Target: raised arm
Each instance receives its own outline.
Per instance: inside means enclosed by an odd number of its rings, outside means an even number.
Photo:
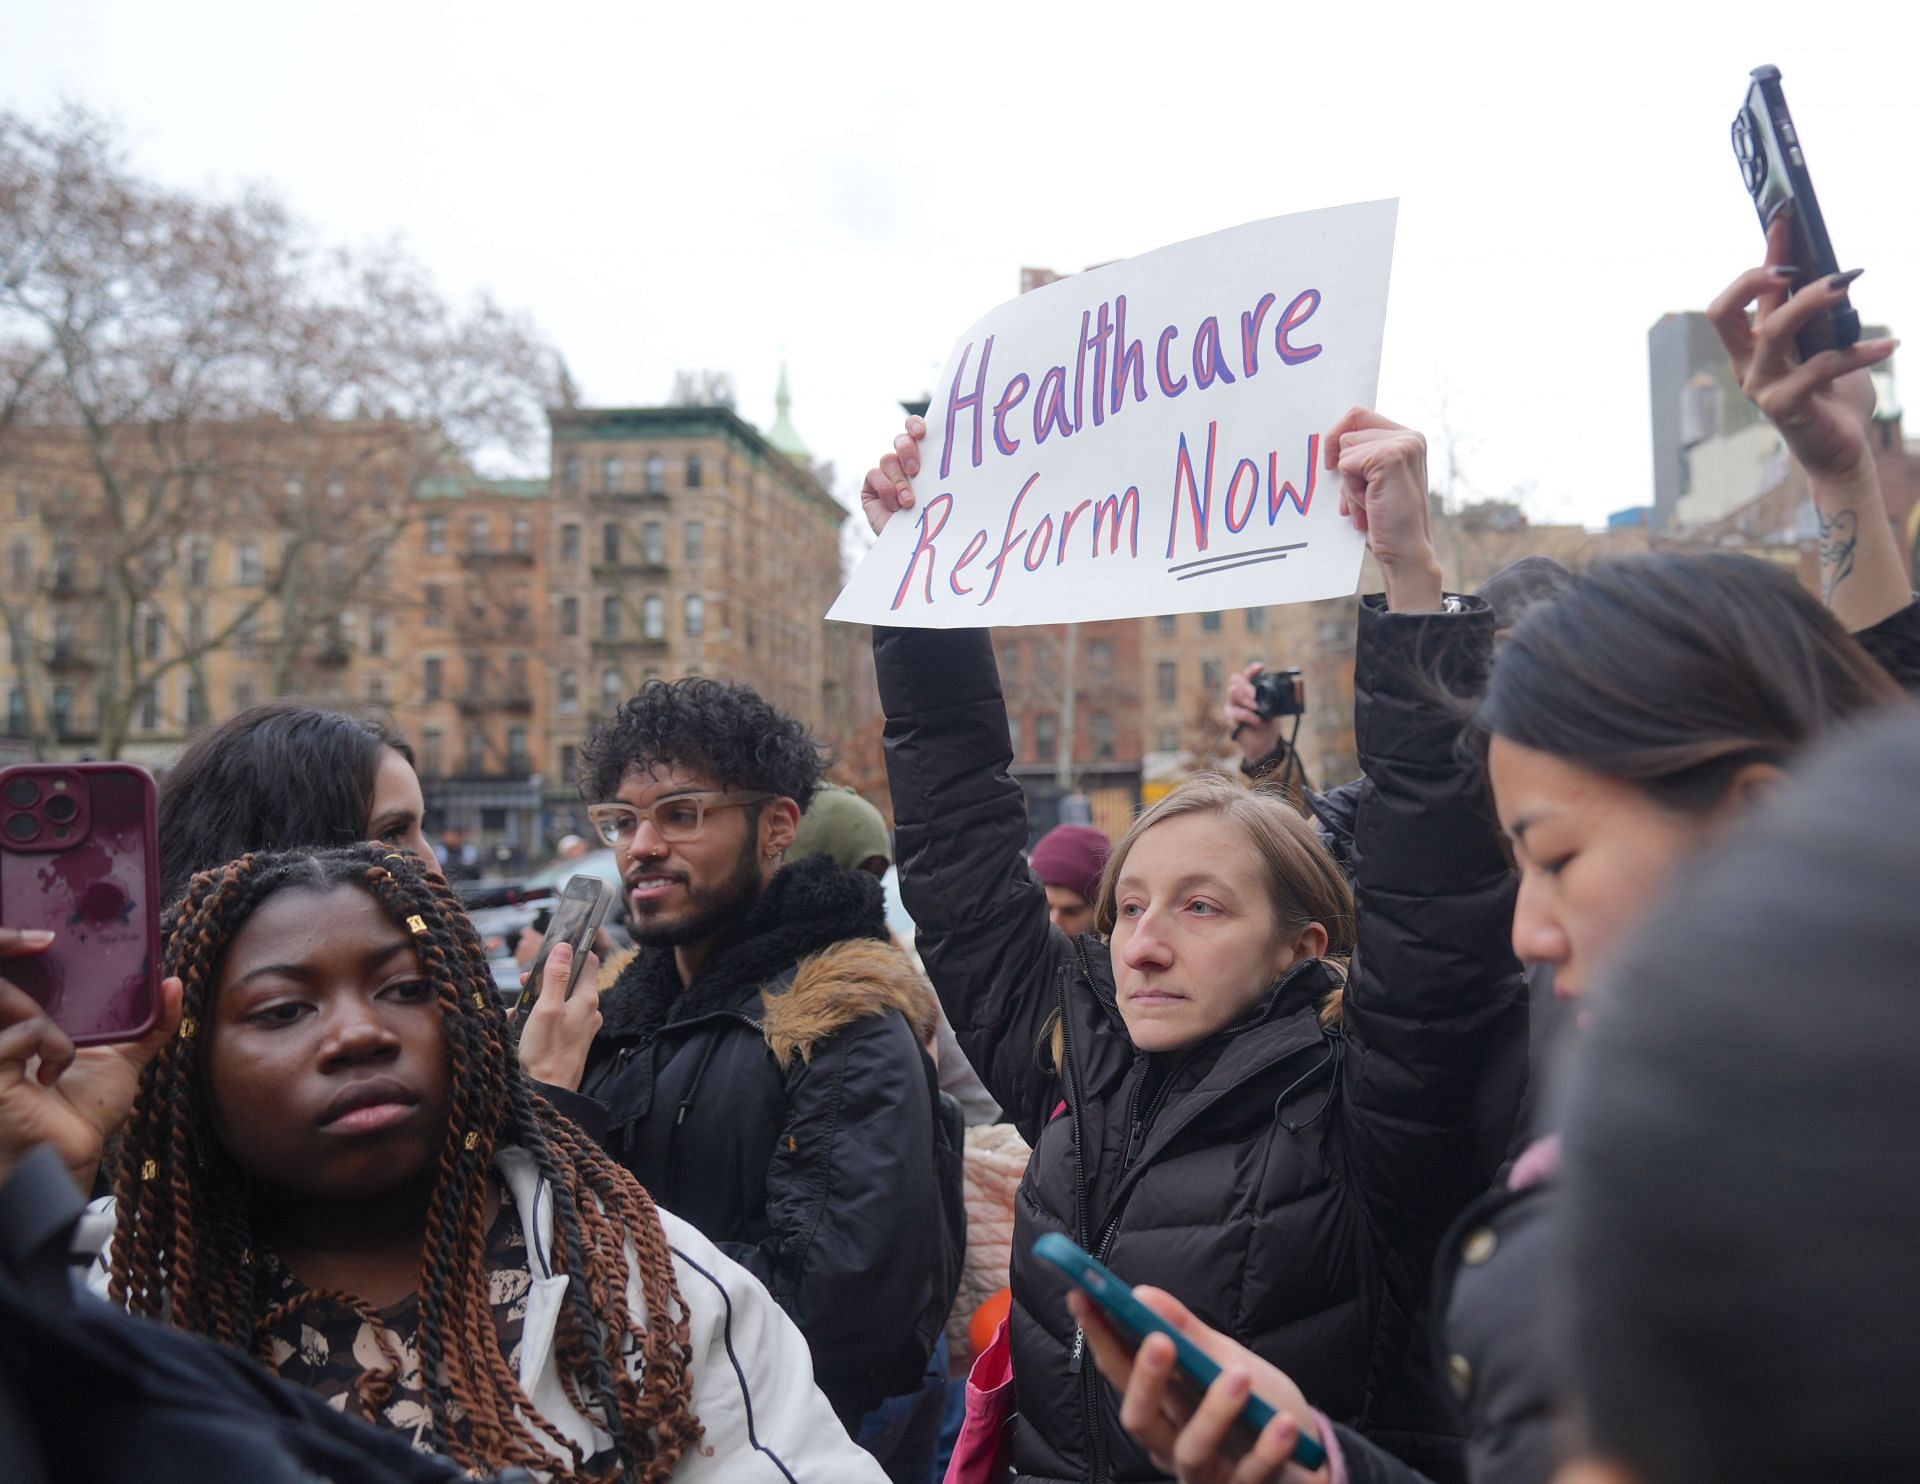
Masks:
[[[1797,332],[1840,302],[1857,273],[1843,274],[1787,297],[1795,270],[1787,261],[1790,245],[1789,224],[1782,217],[1769,238],[1766,266],[1746,271],[1715,300],[1708,313],[1747,396],[1768,417],[1807,474],[1819,526],[1820,568],[1824,600],[1850,632],[1870,631],[1912,603],[1913,594],[1879,484],[1869,433],[1876,398],[1867,369],[1888,359],[1898,343],[1889,339],[1865,340],[1845,349],[1826,350],[1803,362],[1796,347]]]
[[[1330,435],[1349,501],[1360,514],[1387,582],[1387,595],[1361,601],[1355,688],[1358,755],[1369,784],[1361,797],[1353,844],[1358,947],[1345,1000],[1347,1056],[1345,1112],[1361,1190],[1394,1251],[1421,1276],[1446,1221],[1490,1182],[1508,1145],[1524,1088],[1528,1009],[1521,969],[1509,946],[1515,882],[1502,852],[1479,770],[1460,754],[1461,717],[1451,698],[1470,695],[1481,686],[1492,650],[1493,614],[1480,599],[1445,599],[1427,528],[1424,443],[1417,434],[1368,414],[1351,417]]]
[[[984,630],[875,629],[873,653],[885,720],[885,753],[896,823],[896,854],[904,903],[917,928],[916,946],[964,1053],[998,1103],[1031,1144],[1057,1100],[1056,1081],[1037,1054],[1054,1006],[1061,969],[1075,958],[1074,945],[1049,921],[1045,893],[1026,865],[1027,819],[1023,793],[1010,775],[1012,751],[1000,682],[989,636]],[[919,471],[916,441],[925,428],[916,417],[886,460],[868,475],[862,501],[877,531],[893,511],[911,505],[910,477]]]

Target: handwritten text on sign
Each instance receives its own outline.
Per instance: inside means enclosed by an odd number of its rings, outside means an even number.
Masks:
[[[1396,206],[1391,200],[1276,218],[1208,236],[1059,281],[999,307],[960,339],[931,404],[914,508],[893,517],[829,614],[869,624],[956,627],[1088,620],[1305,601],[1353,592],[1364,543],[1338,513],[1335,485],[1322,467],[1320,434],[1350,407],[1375,398]]]

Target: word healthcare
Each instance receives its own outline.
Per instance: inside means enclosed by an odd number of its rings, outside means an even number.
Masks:
[[[978,469],[992,456],[1016,458],[1027,435],[1037,445],[1074,435],[1149,399],[1144,341],[1127,337],[1127,299],[1123,293],[1084,312],[1070,383],[1064,363],[1047,368],[1035,393],[1029,373],[1019,370],[1005,381],[989,413],[986,401],[995,336],[985,336],[970,391],[961,391],[976,346],[967,343],[947,397],[939,479],[950,479],[961,419],[969,420],[970,467]],[[1026,526],[1018,524],[1041,475],[1026,476],[1009,510],[998,550],[985,564],[986,586],[978,605],[994,601],[1015,551],[1029,573],[1076,558],[1098,559],[1104,536],[1109,555],[1119,553],[1123,530],[1129,556],[1139,556],[1139,484],[1096,498],[1083,498]],[[1168,400],[1258,375],[1277,295],[1268,291],[1239,316],[1237,343],[1223,347],[1220,320],[1210,314],[1193,329],[1189,354],[1179,355],[1180,325],[1160,329],[1153,354],[1153,392]],[[1281,451],[1265,449],[1263,462],[1242,456],[1226,480],[1218,513],[1228,533],[1242,533],[1262,504],[1268,526],[1277,526],[1285,505],[1304,517],[1312,505],[1319,459],[1319,436],[1313,433],[1304,444],[1301,485],[1280,479]],[[1179,553],[1183,513],[1194,553],[1207,552],[1215,513],[1216,471],[1221,463],[1217,420],[1207,422],[1202,473],[1196,475],[1194,452],[1184,431],[1172,452],[1166,557],[1171,564]],[[944,491],[925,502],[918,519],[915,544],[892,600],[899,611],[920,574],[924,601],[931,604],[940,543],[953,509],[953,494]],[[1323,300],[1319,289],[1307,288],[1294,295],[1271,327],[1272,350],[1280,365],[1296,366],[1318,357],[1324,347],[1298,339]],[[976,588],[967,571],[993,540],[987,529],[977,529],[944,569],[946,583],[955,596],[970,596]],[[1236,566],[1279,559],[1296,546],[1228,557]],[[1217,569],[1204,559],[1168,567],[1184,580]],[[1032,392],[1030,412],[1015,419]],[[1082,543],[1072,541],[1077,524],[1082,527]]]
[[[912,508],[885,525],[828,616],[860,624],[959,627],[1063,623],[1309,601],[1351,594],[1360,572],[1365,542],[1325,493],[1322,436],[1349,407],[1372,404],[1377,383],[1397,203],[1380,201],[1267,218],[1061,278],[991,309],[956,340],[934,390]]]

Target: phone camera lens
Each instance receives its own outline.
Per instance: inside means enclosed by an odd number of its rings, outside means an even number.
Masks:
[[[28,808],[37,802],[40,796],[38,786],[30,777],[17,777],[6,783],[5,796],[7,802],[17,807]]]
[[[46,812],[48,819],[57,824],[71,823],[78,815],[80,811],[78,802],[70,795],[60,794],[49,799],[46,806]]]
[[[31,814],[14,814],[8,818],[5,825],[5,832],[10,839],[23,843],[31,841],[37,837],[40,831],[39,823]]]

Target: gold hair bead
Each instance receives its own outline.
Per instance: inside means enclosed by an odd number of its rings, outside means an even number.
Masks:
[[[190,1016],[182,1019],[179,1026],[178,1036],[183,1040],[191,1040],[196,1033],[197,1025],[195,1018]]]
[[[407,926],[410,932],[418,936],[428,935],[429,930],[424,918],[419,915],[411,915],[407,920]]]
[[[473,997],[476,1008],[484,1011],[486,1007],[486,995],[482,992],[476,991]]]
[[[406,861],[409,857],[400,853],[394,852],[386,854],[382,858],[383,862],[388,861]]]
[[[158,1165],[156,1160],[148,1159],[142,1163],[141,1178],[146,1181],[154,1180],[158,1173]]]
[[[479,1134],[474,1131],[469,1131],[464,1138],[464,1147],[466,1151],[470,1152],[476,1149],[479,1141]]]

